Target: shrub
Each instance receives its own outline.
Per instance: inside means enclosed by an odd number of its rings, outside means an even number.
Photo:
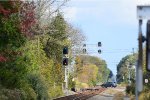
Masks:
[[[0,100],[26,100],[27,99],[24,91],[17,89],[7,89],[1,86],[0,91]]]
[[[37,95],[33,89],[29,84],[25,84],[23,88],[20,90],[25,91],[25,99],[21,99],[24,100],[37,100]]]
[[[144,91],[146,92],[142,92],[139,97],[139,100],[150,100],[150,91]]]
[[[126,93],[130,95],[135,94],[135,84],[132,84],[129,86],[130,85],[126,86]]]
[[[43,77],[39,74],[31,74],[28,76],[28,80],[31,85],[31,86],[37,95],[37,100],[45,100],[46,99],[47,100],[48,98],[48,87]]]
[[[143,89],[143,91],[141,92],[139,96],[139,100],[150,100],[150,84],[149,83],[145,83],[144,81],[143,86],[144,84]],[[149,74],[149,72],[145,72],[143,78],[145,79],[149,79],[150,72]]]
[[[55,88],[53,87],[52,86],[49,90],[49,94],[51,99],[56,98],[57,98],[63,95],[62,87],[60,86],[56,86]]]

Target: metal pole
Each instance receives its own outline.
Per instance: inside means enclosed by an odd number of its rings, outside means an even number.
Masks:
[[[143,61],[143,53],[142,40],[142,21],[140,18],[139,23],[139,28],[138,41],[139,46],[138,59],[138,64],[137,68],[136,72],[137,70],[136,75],[136,79],[137,83],[136,81],[137,85],[136,83],[136,88],[137,94],[136,92],[137,96],[136,94],[136,100],[138,100],[139,93],[143,90],[143,73],[142,69]]]
[[[129,85],[131,85],[131,74],[130,71],[131,73],[130,65],[129,66]]]
[[[68,83],[67,70],[67,66],[65,66],[65,88],[66,94],[68,97]]]
[[[129,83],[130,79],[130,75],[129,68],[129,64],[127,64],[128,72],[128,85],[130,85],[130,81]]]
[[[130,71],[130,65],[128,60],[126,61],[128,61],[127,65],[128,73],[128,85],[130,86],[131,85],[130,82],[130,76],[131,78]]]
[[[68,84],[69,72],[69,66],[67,66],[67,74],[66,72],[67,78],[66,84],[67,92],[67,97],[69,95],[68,90]]]
[[[139,49],[138,62],[138,80],[139,78],[138,86],[138,90],[140,93],[143,89],[143,73],[142,69],[143,63],[143,53],[142,40],[142,20],[139,20]]]
[[[136,80],[135,79],[136,83],[136,87],[135,92],[136,100],[138,100],[138,70],[137,66],[138,68],[137,64],[136,62],[136,66],[135,64],[136,68],[135,72],[136,70],[135,74]]]

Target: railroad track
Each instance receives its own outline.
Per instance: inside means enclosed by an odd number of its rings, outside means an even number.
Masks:
[[[53,100],[85,100],[94,96],[104,91],[105,90],[107,89],[105,88],[87,88],[89,89],[84,89],[84,91],[80,93],[76,94],[63,97],[61,97]]]

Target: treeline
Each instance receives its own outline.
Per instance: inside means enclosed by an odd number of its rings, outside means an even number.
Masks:
[[[108,81],[109,76],[110,72],[110,71],[107,67],[107,65],[105,61],[97,57],[88,55],[83,55],[85,56],[77,56],[76,59],[76,66],[75,64],[76,72],[76,77],[75,81],[76,79],[76,84],[77,88],[84,88],[96,86],[96,85],[101,83],[104,82]]]
[[[118,65],[117,66],[117,82],[120,83],[124,83],[128,84],[129,83],[128,79],[129,77],[129,72],[130,74],[130,78],[133,83],[135,80],[135,68],[132,67],[136,67],[135,66],[137,59],[137,54],[131,54],[129,55],[128,55],[122,58]]]
[[[27,1],[22,1],[18,0],[14,1],[7,1],[0,1],[0,100],[49,100],[63,95],[62,87],[62,83],[64,83],[64,71],[62,68],[62,50],[64,46],[69,46],[70,50],[74,47],[81,45],[85,38],[81,31],[70,24],[64,19],[63,14],[58,11],[68,1],[64,0],[60,1],[58,5],[56,0],[45,0]],[[71,57],[71,54],[68,55]]]

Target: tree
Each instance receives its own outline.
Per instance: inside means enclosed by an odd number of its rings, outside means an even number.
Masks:
[[[35,10],[36,14],[35,12],[36,20],[36,24],[33,28],[33,30],[35,34],[40,34],[38,35],[43,34],[45,34],[52,31],[56,31],[52,29],[49,29],[49,27],[53,18],[54,17],[55,17],[60,9],[64,6],[65,6],[65,4],[69,1],[67,0],[59,0],[61,1],[55,0],[35,0],[36,9]]]
[[[119,63],[117,67],[117,80],[118,84],[120,82],[126,82],[127,84],[128,80],[128,76],[129,70],[128,72],[128,67],[133,67],[131,66],[135,65],[137,57],[137,54],[133,54],[135,55],[128,55],[122,58],[122,59]],[[135,69],[131,69],[131,78],[134,79],[135,77],[134,78],[135,74]]]
[[[24,98],[29,100],[34,99],[42,100],[43,99],[52,99],[57,96],[62,96],[62,83],[64,79],[64,71],[61,64],[62,60],[62,49],[64,46],[68,46],[71,52],[73,46],[80,45],[83,40],[83,36],[80,31],[69,24],[67,22],[64,18],[62,14],[57,11],[67,2],[64,0],[62,1],[60,6],[59,4],[55,9],[56,0],[38,0],[37,2],[27,1],[21,1],[13,1],[7,2],[1,1],[0,4],[0,67],[0,85],[6,87],[3,89],[13,90],[11,91],[15,92],[14,88],[17,88],[22,95],[24,95]],[[55,7],[50,9],[51,10],[49,14],[49,21],[43,13],[47,13],[48,2],[50,5],[50,7]],[[0,89],[0,94],[4,91]],[[79,38],[80,42],[78,42],[77,38]],[[68,55],[71,56],[71,53]],[[56,14],[56,16],[53,15]]]
[[[100,82],[106,82],[109,75],[110,70],[108,69],[106,64],[105,61],[98,58],[94,56],[90,56],[88,55],[86,56],[77,56],[76,59],[76,64],[75,66],[76,70],[75,74],[76,72],[76,77],[78,80],[78,81],[86,83],[90,85],[91,86],[93,86]]]
[[[36,19],[37,21],[35,14],[35,7],[36,9],[35,2],[34,1],[30,2],[32,1],[23,1],[25,2],[21,2],[20,6],[21,5],[19,12],[20,24],[21,27],[20,27],[22,34],[23,32],[26,36],[30,37],[34,37],[32,36],[36,34],[33,32],[33,28],[36,24],[37,23]]]
[[[20,31],[20,27],[19,29],[20,24],[18,19],[19,19],[17,15],[18,15],[19,9],[18,11],[19,2],[17,1],[15,2],[11,1],[9,2],[1,1],[0,4],[2,11],[1,9],[0,20],[0,52],[1,58],[5,59],[4,62],[0,62],[0,66],[2,66],[0,69],[0,76],[1,84],[5,85],[7,87],[12,87],[12,88],[16,87],[20,87],[21,86],[20,82],[22,81],[20,80],[24,78],[24,75],[27,71],[26,66],[27,68],[27,66],[23,64],[27,62],[25,60],[24,62],[24,57],[20,48],[24,45],[26,41],[26,37]]]

